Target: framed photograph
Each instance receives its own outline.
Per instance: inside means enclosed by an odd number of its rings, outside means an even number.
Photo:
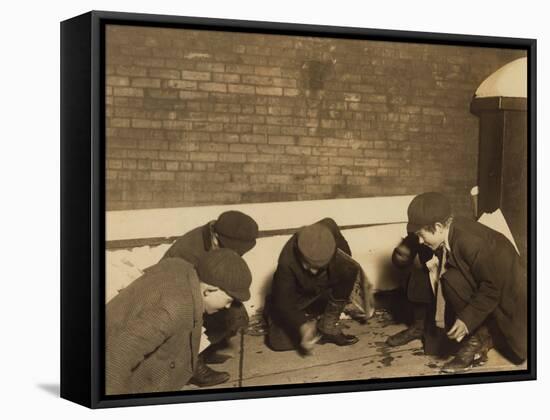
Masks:
[[[92,408],[526,380],[536,379],[536,277],[535,262],[536,40],[153,15],[93,11],[61,23],[61,192],[62,198],[61,397]]]

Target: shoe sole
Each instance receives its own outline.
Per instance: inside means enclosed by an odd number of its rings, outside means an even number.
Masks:
[[[341,344],[334,342],[335,341],[326,340],[322,338],[317,342],[317,344],[322,345],[328,344],[332,344],[336,345],[340,347],[348,346],[356,344],[359,340],[354,341],[352,342]]]
[[[455,369],[457,370],[451,369],[446,369],[442,368],[441,371],[442,373],[449,374],[464,373],[470,370],[474,366],[472,365],[462,369]]]
[[[467,367],[462,369],[453,370],[443,369],[442,367],[441,372],[444,373],[461,373],[466,372],[470,370],[475,367],[482,366],[486,363],[488,359],[486,355],[484,356],[480,354],[475,354],[474,356],[474,360],[471,365]]]
[[[206,384],[202,383],[198,383],[194,381],[191,381],[188,383],[201,388],[208,387],[210,387],[222,384],[228,382],[230,378],[226,378],[228,379],[222,381],[218,381],[213,383]]]

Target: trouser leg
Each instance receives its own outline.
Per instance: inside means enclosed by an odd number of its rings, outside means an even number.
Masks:
[[[387,339],[386,343],[391,346],[401,346],[418,339],[423,339],[425,335],[426,325],[430,303],[433,299],[433,294],[427,270],[423,268],[412,268],[406,287],[406,295],[413,317],[411,324],[404,330],[398,332]]]
[[[411,271],[407,284],[406,291],[408,300],[413,303],[424,304],[430,304],[433,300],[433,292],[430,280],[429,274],[426,268],[418,268],[414,267]]]
[[[358,267],[337,253],[329,265],[328,269],[330,294],[334,300],[341,301],[348,301],[354,287],[359,271]]]
[[[240,329],[247,327],[249,318],[245,308],[240,302],[233,302],[229,308],[223,309],[213,314],[205,314],[203,317],[203,325],[205,329],[205,334],[211,344],[199,354],[198,363],[190,382],[191,383],[200,387],[204,387],[213,386],[227,381],[230,376],[227,372],[220,372],[210,368],[206,363],[223,363],[230,355],[215,354],[219,350],[230,347],[229,339],[235,336]]]
[[[411,302],[412,307],[413,319],[410,328],[414,329],[418,331],[422,334],[425,329],[425,325],[427,321],[428,305],[424,303]]]
[[[445,302],[445,324],[447,329],[451,328],[456,320],[457,314],[461,312],[467,305],[476,292],[468,282],[458,270],[451,268],[444,275],[440,282]]]
[[[491,317],[488,317],[476,331],[469,331],[469,334],[460,342],[456,356],[442,367],[442,371],[449,373],[458,373],[469,369],[475,364],[483,364],[487,359],[487,352],[492,346],[492,337],[488,327],[491,323]],[[445,307],[445,325],[447,330],[453,326],[459,314],[469,303],[475,291],[461,274],[456,269],[452,269],[446,272],[441,284],[446,306]]]
[[[341,312],[349,301],[350,296],[358,277],[358,270],[357,265],[353,264],[337,253],[329,265],[328,269],[329,283],[329,287],[327,291],[327,298],[322,317],[319,326],[321,332],[329,334],[337,334],[341,332],[340,328],[337,326]]]
[[[395,334],[390,336],[385,342],[390,346],[402,346],[414,340],[423,338],[425,325],[427,308],[425,304],[421,304],[413,303],[413,323],[404,330],[400,331]]]

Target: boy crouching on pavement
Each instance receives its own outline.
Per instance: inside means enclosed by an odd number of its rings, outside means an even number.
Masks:
[[[200,258],[205,254],[214,250],[222,248],[230,249],[242,256],[255,246],[258,235],[258,226],[254,219],[239,211],[232,210],[221,213],[217,219],[195,228],[178,238],[162,258],[180,258],[196,266]],[[224,363],[230,356],[219,351],[231,349],[231,339],[237,334],[239,330],[247,327],[249,322],[248,313],[241,302],[234,301],[228,308],[224,308],[212,314],[204,313],[203,324],[208,341],[210,345],[199,355],[193,376],[189,382],[200,387],[208,387],[220,384],[228,381],[230,377],[229,373],[212,369],[208,364],[217,364]]]
[[[106,391],[108,395],[145,393],[180,390],[191,379],[197,363],[203,324],[203,313],[211,314],[221,309],[229,307],[234,300],[245,301],[250,298],[251,273],[245,261],[235,252],[229,249],[219,249],[203,254],[195,267],[191,263],[179,258],[167,258],[147,269],[143,275],[124,289],[106,305]]]
[[[440,193],[431,192],[417,195],[409,205],[407,231],[417,235],[420,243],[441,254],[440,270],[437,283],[433,285],[436,300],[435,325],[446,328],[447,337],[462,344],[454,357],[442,367],[444,373],[462,372],[472,367],[475,361],[487,359],[487,351],[495,344],[513,363],[520,363],[527,358],[527,285],[526,270],[520,263],[519,256],[510,241],[503,235],[475,221],[460,217],[454,217],[448,199]]]
[[[350,261],[351,252],[348,244],[334,221],[328,217],[318,222],[302,228],[290,238],[281,252],[273,279],[271,295],[266,299],[265,311],[268,324],[267,343],[272,350],[279,351],[297,350],[308,353],[317,341],[344,346],[355,344],[358,340],[356,336],[344,334],[338,322],[341,313],[350,298],[358,273],[358,265]]]

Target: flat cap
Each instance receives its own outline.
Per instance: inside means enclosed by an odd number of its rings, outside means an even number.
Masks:
[[[303,257],[312,267],[319,268],[328,264],[334,255],[336,249],[336,245],[334,237],[329,228],[319,223],[316,223],[300,229],[297,236],[297,243],[300,253]]]
[[[247,301],[250,297],[250,293],[249,289],[252,280],[252,276],[249,268],[244,259],[231,249],[220,248],[206,253],[199,259],[197,266],[197,271],[200,281],[220,288],[233,298],[239,301]]]
[[[413,233],[414,233],[426,226],[432,225],[437,222],[444,223],[452,213],[451,205],[447,197],[440,193],[436,192],[428,192],[416,196],[410,203],[407,211],[408,217],[407,231]]]
[[[232,211],[223,212],[215,222],[213,227],[218,236],[222,247],[232,249],[241,256],[247,252],[255,246],[258,235],[258,225],[251,217],[239,211]]]

